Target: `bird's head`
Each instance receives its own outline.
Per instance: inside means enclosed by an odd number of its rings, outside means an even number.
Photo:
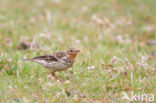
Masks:
[[[66,51],[66,52],[69,57],[74,61],[76,56],[79,51],[80,53],[80,50],[73,48],[71,48]]]

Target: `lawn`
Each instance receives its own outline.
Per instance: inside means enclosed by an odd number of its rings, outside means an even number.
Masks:
[[[132,92],[138,96],[144,94],[148,94],[148,101],[144,100],[144,102],[150,103],[149,99],[150,95],[154,95],[156,102],[156,13],[155,0],[78,0],[0,0],[0,103],[78,103],[112,103],[143,102],[139,99],[129,101],[128,99],[122,99],[125,92],[130,98],[132,93]],[[63,80],[52,80],[49,71],[40,65],[35,63],[22,61],[23,58],[31,58],[37,56],[48,54],[59,51],[63,51],[72,47],[82,50],[81,53],[77,55],[76,61],[72,67],[68,70],[55,73]],[[32,44],[36,44],[37,46],[25,48],[20,47],[22,42],[28,42]]]

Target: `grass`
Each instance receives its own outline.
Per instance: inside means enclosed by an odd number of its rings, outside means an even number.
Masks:
[[[101,103],[105,102],[109,103],[124,103],[129,101],[125,100],[121,100],[124,91],[130,95],[132,91],[135,93],[145,93],[147,94],[152,93],[156,97],[156,60],[155,56],[156,52],[156,45],[148,45],[145,43],[151,40],[156,40],[156,19],[155,0],[98,0],[85,0],[83,1],[77,0],[22,0],[1,0],[0,3],[0,103],[11,103],[9,102],[17,103],[32,103],[36,102],[45,103],[57,102],[64,103],[85,103],[92,102]],[[50,81],[49,76],[49,72],[41,66],[37,64],[28,62],[24,62],[20,61],[25,57],[30,58],[36,56],[42,55],[64,50],[71,47],[75,47],[83,51],[77,56],[77,60],[70,70],[72,73],[68,71],[58,72],[57,73],[63,80],[63,82],[57,81]],[[17,45],[22,41],[37,42],[41,49],[33,50],[30,49],[26,50],[21,50],[17,49]]]

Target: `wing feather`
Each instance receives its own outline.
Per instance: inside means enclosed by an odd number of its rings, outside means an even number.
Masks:
[[[42,56],[35,57],[31,60],[43,60],[48,62],[53,61],[57,62],[58,60],[58,58],[53,55],[46,55]]]
[[[55,53],[54,53],[50,55],[38,56],[33,58],[32,60],[43,60],[49,62],[57,62],[61,59],[67,56],[66,55],[64,52],[57,52]]]

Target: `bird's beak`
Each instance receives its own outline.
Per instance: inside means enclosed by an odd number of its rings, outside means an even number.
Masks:
[[[80,50],[76,50],[76,52],[80,52]]]

